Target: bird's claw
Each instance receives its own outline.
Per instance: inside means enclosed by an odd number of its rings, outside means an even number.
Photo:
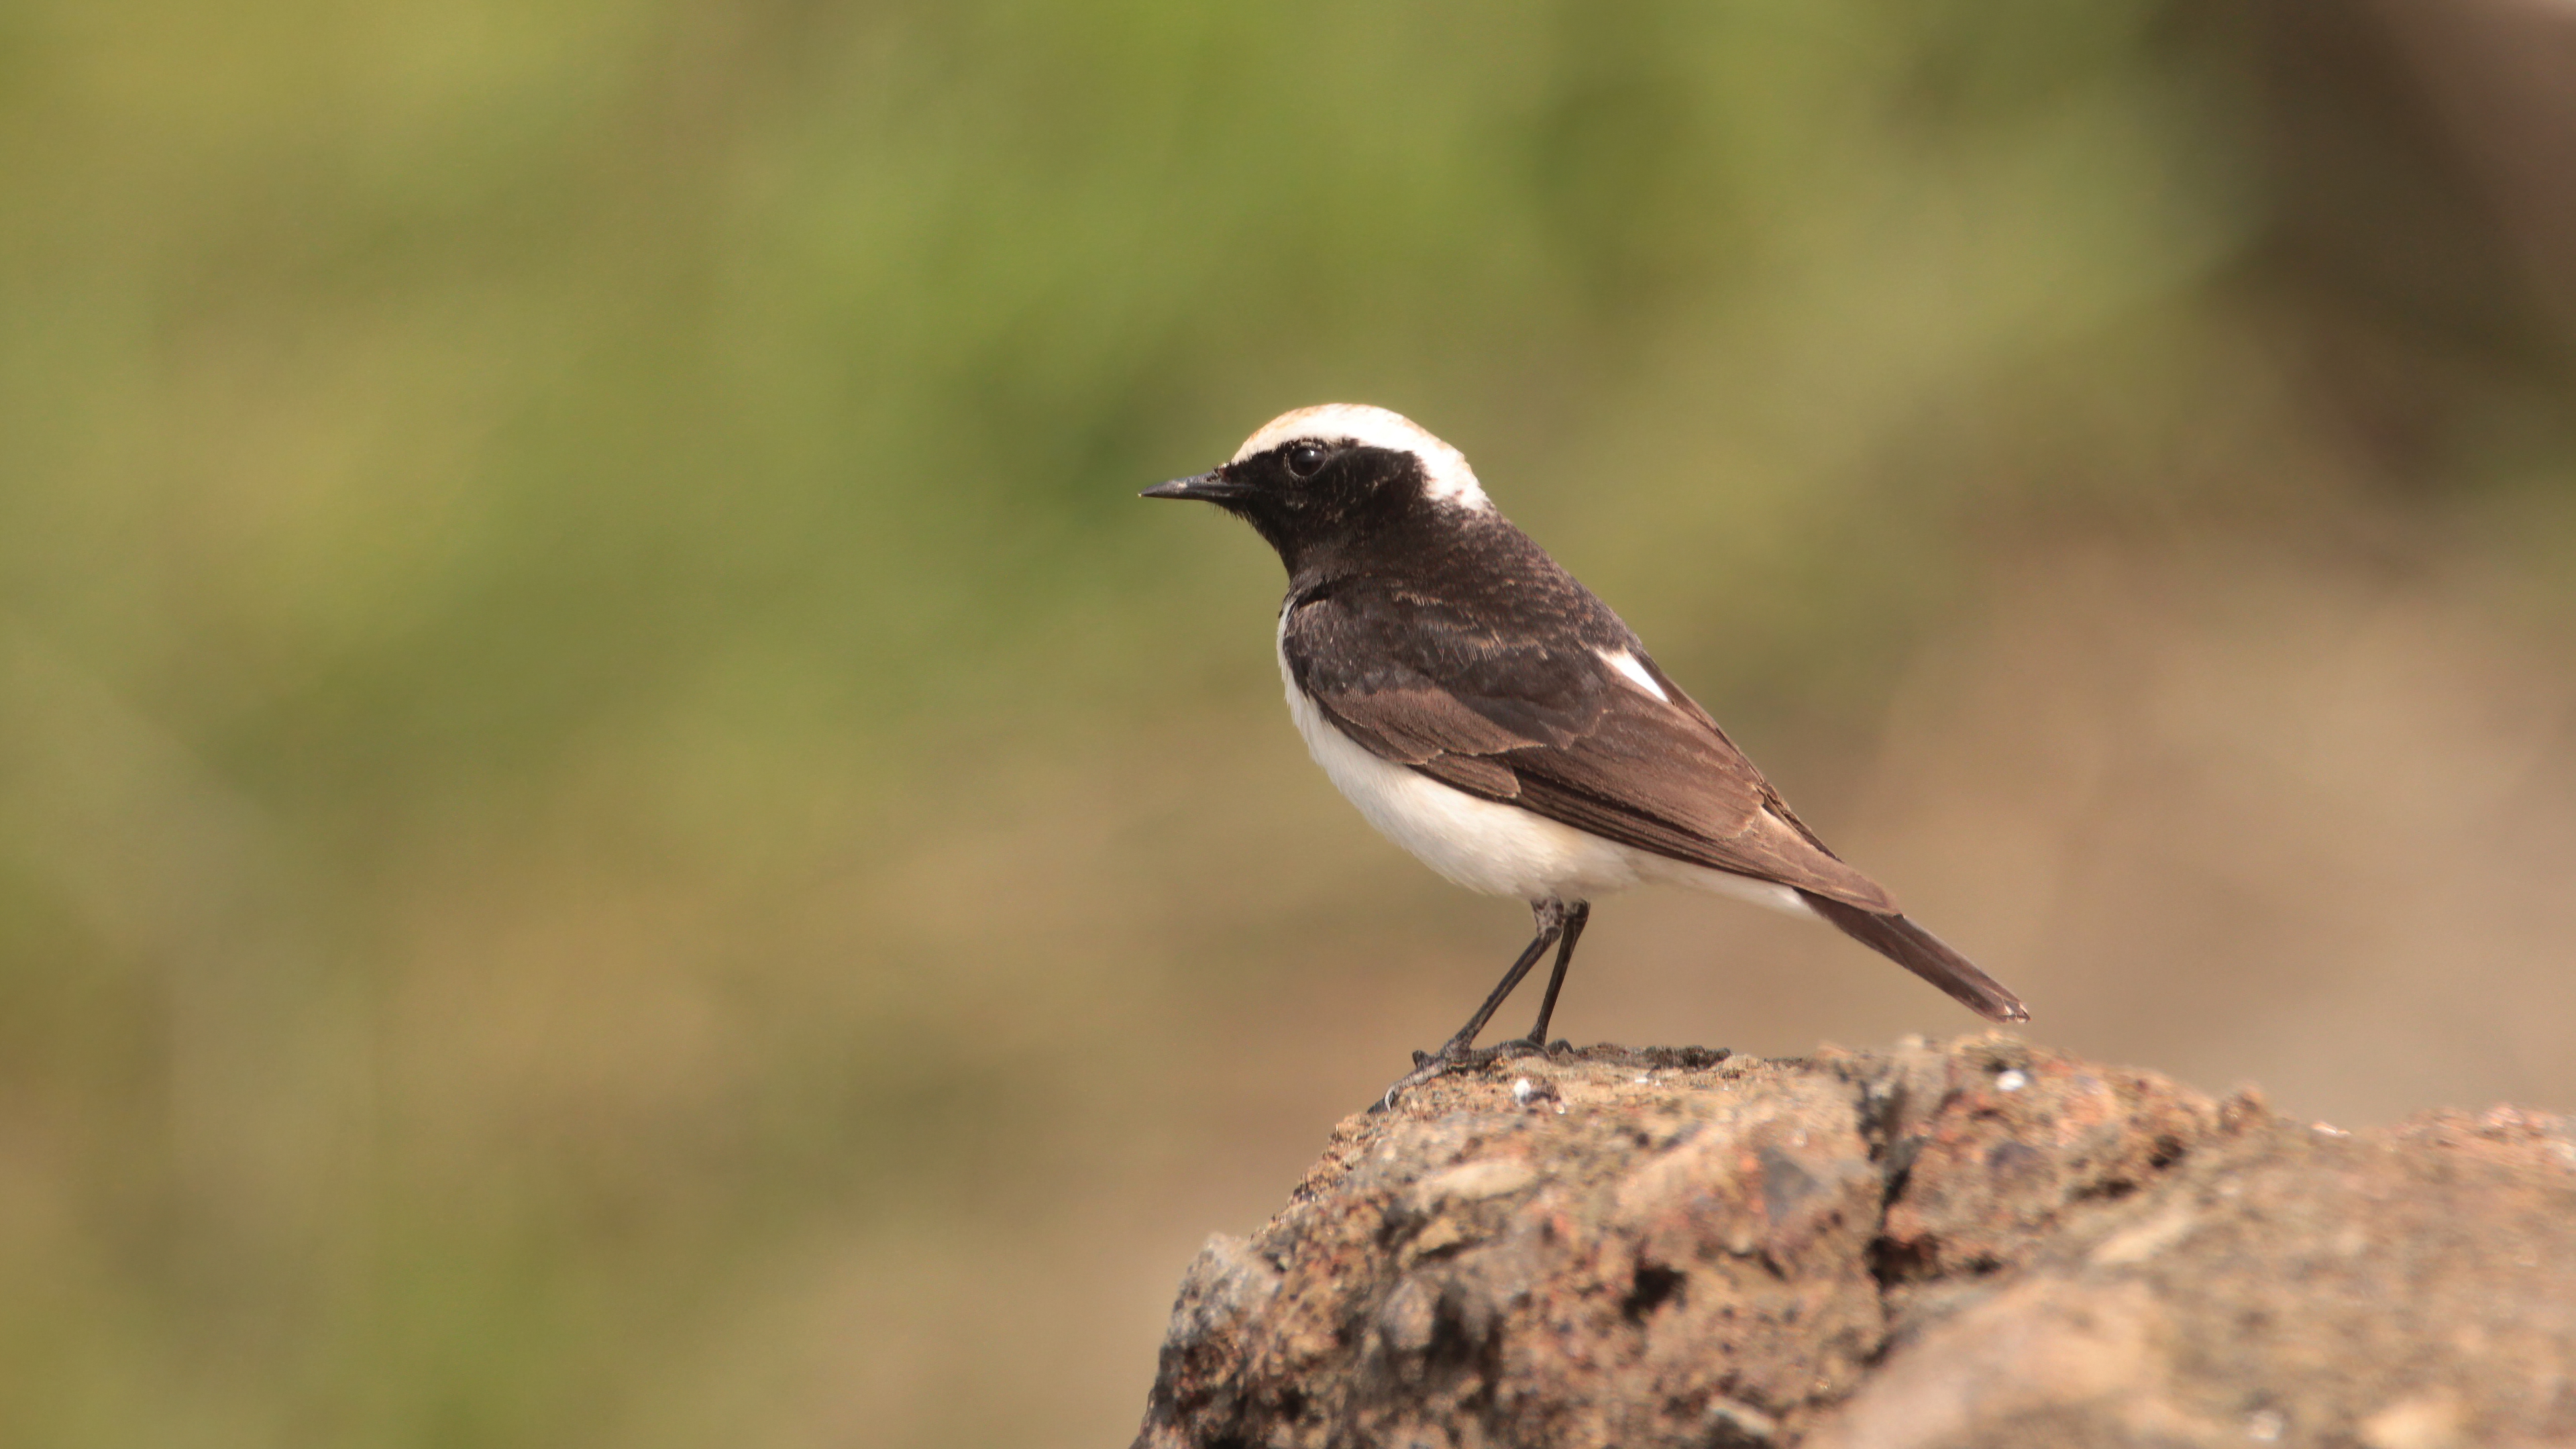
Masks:
[[[1436,1053],[1415,1050],[1412,1054],[1414,1069],[1389,1086],[1381,1097],[1369,1110],[1373,1113],[1391,1109],[1399,1097],[1409,1089],[1464,1068],[1480,1067],[1505,1057],[1525,1055],[1533,1051],[1543,1051],[1524,1037],[1483,1048],[1472,1048],[1453,1041]]]

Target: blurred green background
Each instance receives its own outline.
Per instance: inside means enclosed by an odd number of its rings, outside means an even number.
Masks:
[[[24,0],[0,9],[0,1441],[15,1445],[1079,1445],[1131,1433],[1174,1281],[1205,1232],[1257,1224],[1345,1113],[1456,1024],[1523,936],[1521,908],[1459,895],[1373,837],[1314,771],[1284,717],[1268,642],[1277,565],[1245,528],[1132,494],[1212,463],[1272,413],[1328,399],[1392,405],[1465,448],[1498,501],[1625,614],[1829,838],[2033,1003],[2032,1036],[2357,1125],[2445,1102],[2576,1108],[2576,346],[2576,12],[2503,0],[2034,3],[866,4],[786,0],[257,0],[236,6]],[[1830,933],[1711,900],[1645,895],[1600,911],[1558,1023],[1573,1036],[1777,1051],[1974,1028],[1948,1001]]]

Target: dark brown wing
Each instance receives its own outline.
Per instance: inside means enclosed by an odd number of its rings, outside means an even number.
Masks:
[[[1667,682],[1662,700],[1613,670],[1602,651],[1644,653],[1613,615],[1559,630],[1497,629],[1428,600],[1400,597],[1362,580],[1291,601],[1281,624],[1280,647],[1291,677],[1347,735],[1371,752],[1459,788],[1661,856],[1783,884],[1877,914],[1898,909],[1886,892],[1816,841],[1704,711]]]

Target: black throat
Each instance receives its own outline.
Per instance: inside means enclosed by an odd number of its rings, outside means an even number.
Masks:
[[[1288,573],[1290,607],[1334,597],[1373,627],[1395,627],[1406,618],[1438,617],[1470,631],[1527,640],[1580,641],[1600,647],[1633,647],[1633,637],[1612,612],[1492,506],[1432,498],[1423,461],[1409,450],[1370,447],[1346,441],[1333,448],[1325,461],[1302,476],[1291,468],[1291,445],[1229,463],[1218,475],[1236,491],[1222,505],[1252,525],[1275,549]]]
[[[1321,472],[1306,480],[1292,477],[1281,460],[1269,454],[1229,466],[1229,474],[1239,469],[1259,490],[1229,506],[1273,546],[1292,579],[1333,576],[1381,566],[1434,539],[1456,508],[1444,509],[1426,495],[1427,482],[1420,460],[1409,452],[1354,446],[1336,454]]]

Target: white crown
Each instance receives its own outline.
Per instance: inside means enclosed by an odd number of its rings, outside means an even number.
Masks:
[[[1335,403],[1297,409],[1276,417],[1247,439],[1231,461],[1238,462],[1296,439],[1311,439],[1328,443],[1345,441],[1417,455],[1423,464],[1428,498],[1471,508],[1492,507],[1464,456],[1458,450],[1396,412],[1370,405]]]

